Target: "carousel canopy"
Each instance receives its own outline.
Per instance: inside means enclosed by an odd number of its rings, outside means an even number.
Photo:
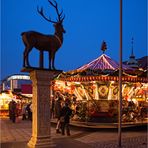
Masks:
[[[98,69],[103,70],[107,70],[105,69],[111,70],[115,70],[119,69],[119,64],[115,61],[105,54],[103,54],[96,59],[87,64],[84,65],[77,69],[79,72],[79,70],[81,71],[89,69],[92,70],[100,70]],[[130,70],[132,69],[128,66],[123,64],[122,66],[123,70]]]
[[[57,78],[58,79],[66,81],[99,81],[97,80],[107,81],[111,80],[118,81],[119,71],[119,64],[115,61],[105,54],[103,54],[96,59],[82,66],[77,69],[66,72],[61,73]],[[140,72],[139,70],[137,71],[134,69],[128,66],[129,65],[122,64],[122,71],[123,71],[122,75],[123,81],[130,81],[137,82],[135,81],[142,82],[147,82],[147,78],[144,77],[144,78],[140,78],[140,75],[143,77],[143,71]]]

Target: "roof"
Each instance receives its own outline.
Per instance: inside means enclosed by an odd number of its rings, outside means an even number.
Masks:
[[[147,70],[148,68],[148,56],[145,56],[143,57],[136,59],[137,63],[138,61],[138,68],[140,68],[144,70]],[[122,62],[126,65],[128,65],[128,61],[126,61]]]
[[[24,80],[30,80],[30,76],[25,74],[14,74],[9,76],[8,76],[1,81],[3,82],[13,80],[19,80],[17,79]]]
[[[138,63],[139,63],[139,67],[145,70],[147,70],[148,68],[148,56],[144,56],[144,57],[137,59]]]
[[[105,54],[103,54],[97,58],[89,63],[82,66],[77,69],[66,72],[61,73],[57,78],[58,79],[66,81],[93,81],[100,80],[107,81],[111,80],[118,81],[119,71],[119,64],[115,61]],[[122,72],[123,70],[122,77],[123,81],[140,82],[147,82],[147,78],[146,77],[145,79],[145,75],[141,75],[144,72],[142,71],[134,71],[136,70],[132,68],[127,65],[123,64],[122,65]],[[139,77],[140,75],[142,76],[140,77]],[[143,76],[144,78],[142,78]]]
[[[82,71],[85,70],[89,69],[92,70],[118,70],[119,68],[119,64],[115,61],[105,54],[103,54],[97,58],[89,63],[84,65],[77,69],[78,70]],[[122,64],[122,69],[125,70],[130,70],[131,68],[129,66]]]

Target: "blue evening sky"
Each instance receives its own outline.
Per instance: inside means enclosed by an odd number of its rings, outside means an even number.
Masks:
[[[119,0],[57,0],[60,10],[63,9],[66,16],[63,24],[67,34],[64,34],[64,42],[62,47],[58,51],[56,55],[55,63],[55,67],[61,70],[68,71],[79,67],[87,63],[101,55],[103,53],[100,49],[102,41],[105,40],[107,44],[108,49],[105,53],[113,59],[119,61]],[[21,32],[33,30],[46,34],[53,34],[54,30],[53,25],[45,20],[37,13],[36,8],[38,6],[43,6],[45,14],[53,19],[57,18],[56,17],[56,13],[52,7],[49,4],[47,0],[1,0],[1,68],[1,79],[13,74],[17,74],[21,72],[23,61],[23,57],[24,45],[21,38]],[[123,0],[123,61],[128,60],[131,53],[131,42],[132,36],[134,39],[134,53],[137,59],[147,55],[147,0]],[[39,52],[35,49],[33,49],[30,54],[30,64],[33,66],[38,66]],[[46,52],[45,55],[45,67],[49,66],[48,65],[48,57]]]

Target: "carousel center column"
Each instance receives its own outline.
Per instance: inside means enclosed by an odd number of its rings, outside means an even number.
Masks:
[[[31,71],[30,72],[30,77],[32,81],[33,87],[33,94],[32,105],[33,111],[32,132],[32,136],[30,140],[27,145],[32,148],[33,147],[37,148],[40,147],[46,147],[44,148],[51,147],[55,147],[56,145],[52,142],[51,135],[50,114],[50,83],[52,79],[62,72],[63,71],[51,70],[52,71],[46,70],[33,70]]]

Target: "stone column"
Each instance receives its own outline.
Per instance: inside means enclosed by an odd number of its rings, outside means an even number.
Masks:
[[[42,147],[46,148],[51,147],[55,147],[51,139],[50,131],[51,126],[50,123],[50,94],[49,96],[50,90],[50,81],[62,71],[37,70],[33,70],[31,71],[30,72],[30,76],[32,81],[33,87],[33,97],[32,102],[33,112],[32,131],[32,136],[30,140],[27,145],[32,148],[35,147],[35,148]]]

